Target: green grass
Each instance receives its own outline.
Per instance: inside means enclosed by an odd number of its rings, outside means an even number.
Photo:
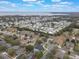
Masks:
[[[0,44],[0,52],[6,51],[6,47],[5,46],[1,46]]]
[[[4,40],[8,43],[14,46],[15,45],[19,45],[21,43],[17,40],[15,40],[11,37],[7,36],[5,36]]]
[[[13,57],[14,55],[15,57],[16,53],[14,49],[10,48],[7,50],[7,52],[8,54]]]
[[[74,51],[79,52],[79,42],[77,43],[76,44],[74,48]]]

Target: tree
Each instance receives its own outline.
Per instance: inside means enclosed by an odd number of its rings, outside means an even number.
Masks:
[[[76,43],[74,47],[74,51],[77,52],[79,52],[79,43]]]
[[[36,42],[36,44],[41,44],[42,42],[43,41],[38,39]]]
[[[32,52],[34,48],[34,46],[32,45],[27,45],[25,48],[27,52]]]
[[[36,59],[41,59],[42,55],[43,57],[43,52],[41,51],[37,52],[35,54]]]

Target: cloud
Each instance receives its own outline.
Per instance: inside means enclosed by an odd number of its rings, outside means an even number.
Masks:
[[[52,0],[52,2],[60,2],[62,0]]]
[[[35,5],[32,4],[24,4],[20,6],[24,7],[31,7]]]
[[[0,1],[0,7],[7,8],[12,8],[16,7],[16,4],[8,1]]]
[[[22,0],[25,2],[33,2],[38,0]]]
[[[43,0],[38,0],[34,2],[29,2],[22,5],[29,6],[35,6],[33,5],[38,6],[42,6],[46,5],[42,3],[46,1]]]
[[[51,11],[55,11],[55,12],[61,11],[62,12],[62,11],[72,11],[73,10],[74,11],[74,9],[73,9],[74,7],[72,6],[73,4],[72,2],[68,2],[68,1],[60,1],[59,3],[58,1],[53,2],[52,4],[46,4],[46,5],[42,4],[42,8],[41,8],[42,10],[50,11],[51,12]],[[55,2],[57,2],[55,3]],[[72,9],[72,10],[71,10]]]
[[[11,2],[5,1],[0,1],[0,4],[7,4]]]
[[[60,2],[60,4],[70,5],[74,3],[71,2]]]
[[[38,8],[33,8],[37,10],[38,12],[39,10],[42,11],[40,10],[44,11],[42,10],[48,11],[46,10],[50,11],[54,11],[52,10],[56,11],[60,11],[65,9],[69,10],[70,9],[71,11],[71,6],[69,5],[72,5],[72,2],[65,1],[57,0],[53,0],[53,3],[51,4],[44,4],[45,1],[43,0],[39,0],[35,2],[29,2],[29,4],[24,4],[24,6],[22,6],[27,8],[28,6],[30,10],[30,7],[36,6]],[[34,11],[35,11],[35,10],[34,9]]]
[[[53,11],[51,12],[56,11],[54,12],[61,11],[74,11],[77,10],[75,11],[79,10],[79,6],[73,6],[73,4],[75,3],[66,1],[58,0],[52,0],[51,4],[49,4],[46,2],[44,1],[46,0],[21,0],[24,1],[22,4],[18,3],[14,3],[9,1],[10,0],[6,0],[4,1],[0,0],[0,12],[2,10],[3,11],[7,11],[5,10],[10,11],[10,10],[13,11],[34,11],[32,12],[36,11],[39,12],[39,11],[44,12],[49,11],[49,12]],[[20,9],[20,7],[21,7],[21,8]]]
[[[16,4],[12,3],[11,5],[12,7],[16,7]]]

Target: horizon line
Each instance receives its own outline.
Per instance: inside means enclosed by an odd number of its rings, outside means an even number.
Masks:
[[[39,13],[39,12],[28,12],[28,11],[0,11],[0,13],[5,13],[6,12],[8,13],[8,12],[17,12],[18,14],[19,12],[26,12],[26,13]],[[55,11],[54,12],[40,12],[40,13],[54,13]],[[70,12],[74,13],[73,11]],[[67,12],[66,10],[65,12]],[[77,12],[79,12],[77,11]],[[61,13],[63,13],[61,12]],[[77,13],[75,12],[75,13]],[[60,11],[59,12],[60,12]],[[57,13],[57,12],[56,12]],[[68,12],[69,13],[69,12]]]

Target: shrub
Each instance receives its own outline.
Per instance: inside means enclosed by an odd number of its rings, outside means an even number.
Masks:
[[[10,47],[7,51],[8,54],[12,57],[14,57],[16,54],[15,50],[11,48]]]

